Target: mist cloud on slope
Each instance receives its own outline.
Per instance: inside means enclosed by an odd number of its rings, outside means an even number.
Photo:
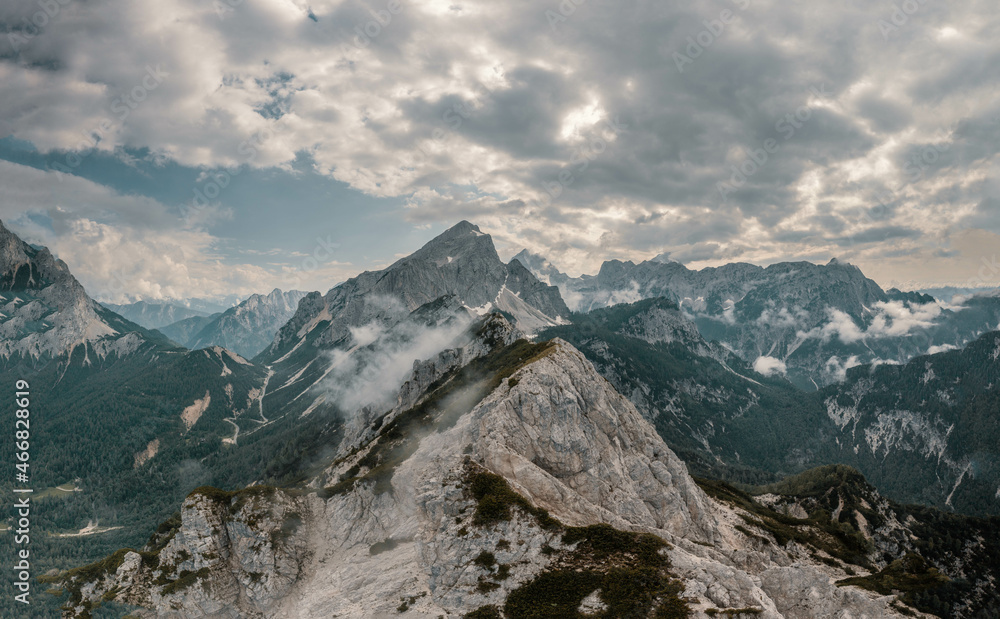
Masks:
[[[405,321],[390,327],[374,322],[350,329],[355,343],[349,350],[336,350],[328,353],[333,369],[319,387],[325,393],[327,402],[336,402],[343,411],[350,413],[367,406],[392,407],[399,388],[412,372],[414,362],[431,358],[444,349],[456,346],[473,319],[468,315],[457,314],[452,318],[431,326]]]
[[[867,340],[906,336],[916,331],[933,327],[942,310],[941,306],[935,302],[922,305],[897,301],[877,302],[874,309],[875,315],[868,327],[859,326],[850,315],[836,308],[827,308],[829,323],[816,327],[807,332],[799,332],[799,338],[814,338],[828,341],[836,337],[845,345]]]
[[[774,357],[766,356],[760,356],[754,361],[753,366],[754,371],[764,376],[772,376],[776,374],[786,375],[787,371],[786,363]]]

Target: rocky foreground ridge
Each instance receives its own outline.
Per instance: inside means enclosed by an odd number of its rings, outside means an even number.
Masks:
[[[577,349],[561,339],[533,345],[496,313],[480,320],[480,338],[463,350],[450,349],[416,365],[390,412],[361,412],[349,425],[335,463],[303,488],[252,487],[232,493],[202,487],[186,498],[178,518],[164,523],[141,551],[122,550],[101,562],[56,576],[69,593],[65,617],[83,617],[104,600],[137,605],[141,617],[561,617],[565,616],[664,617],[753,616],[771,618],[925,616],[902,603],[895,591],[936,585],[948,578],[915,554],[908,526],[871,495],[831,514],[823,501],[803,504],[772,498],[756,500],[723,484],[696,481],[641,414],[602,377]]]

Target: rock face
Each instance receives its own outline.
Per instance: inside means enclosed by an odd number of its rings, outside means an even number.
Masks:
[[[650,424],[646,423],[633,406],[598,375],[582,354],[564,341],[553,340],[551,351],[521,370],[483,402],[469,418],[471,428],[461,437],[472,445],[475,457],[488,469],[503,476],[534,503],[568,524],[581,525],[603,522],[623,528],[639,527],[664,530],[693,540],[711,541],[719,529],[706,498],[690,477],[684,464],[665,446]]]
[[[68,358],[76,350],[82,363],[88,365],[110,356],[124,357],[134,353],[150,341],[163,340],[155,335],[111,312],[88,297],[83,287],[71,274],[66,264],[56,258],[45,248],[36,248],[24,242],[0,223],[0,361],[8,367],[20,362],[35,366],[43,365],[54,358]]]
[[[521,331],[531,331],[558,323],[570,315],[557,289],[543,284],[518,262],[507,265],[500,260],[490,237],[468,222],[461,222],[441,235],[413,254],[398,261],[383,271],[366,272],[335,287],[324,296],[308,296],[289,322],[279,330],[272,344],[261,356],[261,362],[272,363],[308,337],[312,346],[330,348],[351,337],[351,329],[374,323],[392,324],[421,306],[447,295],[453,295],[463,304],[481,313],[496,309],[512,315]]]
[[[733,353],[717,343],[704,340],[691,320],[667,299],[658,298],[600,309],[576,317],[573,324],[547,329],[539,337],[561,337],[580,349],[617,391],[626,396],[655,427],[668,446],[684,460],[695,475],[712,478],[770,481],[773,474],[792,474],[806,467],[830,462],[836,429],[827,417],[814,394],[804,394],[780,378],[761,376]]]
[[[181,343],[192,349],[202,348],[215,345],[224,347],[248,358],[252,358],[266,348],[272,341],[276,332],[294,315],[299,303],[308,293],[300,291],[283,291],[275,289],[267,295],[255,294],[211,320],[193,335]]]
[[[377,430],[349,434],[339,449],[342,457],[310,485],[323,491],[308,493],[252,488],[234,494],[196,490],[185,503],[180,522],[166,527],[143,552],[122,551],[100,569],[67,576],[72,594],[70,616],[77,616],[103,596],[143,606],[145,617],[458,617],[485,606],[514,608],[540,579],[559,578],[561,561],[580,556],[594,530],[572,527],[607,523],[620,530],[649,532],[668,542],[669,571],[680,582],[694,617],[707,617],[703,611],[754,608],[760,617],[898,617],[892,598],[832,583],[845,572],[812,559],[807,549],[792,543],[785,547],[747,529],[740,508],[708,497],[632,404],[600,377],[581,353],[564,341],[501,343],[487,355],[477,357],[461,371],[445,370],[416,401],[412,397],[413,386],[440,372],[417,366],[396,407],[377,421]],[[595,586],[578,591],[585,609],[612,603]],[[591,570],[612,569],[598,562],[583,571]]]
[[[859,466],[879,488],[912,501],[967,513],[1000,514],[1000,421],[996,413],[1000,406],[1000,332],[995,331],[984,335],[964,348],[916,358],[904,365],[885,365],[857,368],[849,371],[845,382],[820,392],[824,411],[840,430],[843,449],[853,451]]]
[[[985,334],[963,349],[917,357],[905,365],[862,366],[848,370],[845,382],[805,394],[779,377],[760,374],[722,346],[704,341],[691,322],[666,299],[652,299],[593,311],[576,317],[575,323],[542,331],[541,338],[562,337],[578,347],[613,386],[632,401],[696,475],[761,483],[823,464],[842,463],[859,469],[888,496],[902,502],[923,504],[967,514],[1000,515],[1000,471],[996,466],[1000,433],[995,413],[1000,383],[999,331]]]
[[[387,406],[413,362],[430,358],[443,349],[462,347],[454,342],[475,319],[494,311],[504,313],[519,332],[529,334],[545,327],[563,323],[569,312],[555,287],[544,285],[517,261],[505,265],[498,257],[491,238],[469,222],[460,222],[418,251],[381,271],[364,273],[337,286],[325,294],[311,293],[302,298],[292,318],[279,330],[272,344],[254,359],[274,373],[263,403],[278,415],[353,415],[358,408]]]

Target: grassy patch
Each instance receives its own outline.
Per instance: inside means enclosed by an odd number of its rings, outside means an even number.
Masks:
[[[464,615],[464,619],[503,619],[503,616],[497,606],[493,605],[487,605]]]
[[[496,563],[495,555],[491,552],[487,551],[482,551],[473,561],[473,563],[485,569],[491,569]]]
[[[797,518],[775,511],[756,502],[751,495],[721,481],[695,478],[696,482],[709,496],[740,508],[751,515],[740,515],[747,525],[769,533],[781,547],[791,541],[822,551],[843,562],[871,569],[872,565],[868,558],[873,546],[850,522],[833,522],[828,511],[818,510],[806,519]],[[750,537],[761,538],[746,527],[738,525],[737,529]]]
[[[901,593],[903,601],[909,601],[914,593],[937,588],[948,582],[948,578],[941,574],[936,568],[929,566],[925,560],[917,554],[909,553],[904,557],[893,562],[884,569],[868,576],[847,578],[836,582],[837,586],[855,586],[876,592],[882,595],[890,595],[896,592]]]
[[[567,529],[562,540],[564,544],[576,544],[576,555],[586,556],[596,562],[607,563],[617,558],[626,560],[627,564],[653,568],[669,567],[669,560],[660,551],[668,547],[668,543],[656,536],[651,534],[622,531],[605,524],[599,524],[583,527],[571,527]]]
[[[600,587],[602,583],[601,575],[595,571],[557,570],[543,573],[530,582],[511,592],[504,606],[505,615],[511,619],[560,619],[577,616],[577,609],[585,598]]]
[[[200,579],[207,577],[210,572],[209,567],[204,567],[194,572],[185,570],[179,574],[179,578],[169,583],[161,589],[161,594],[165,596],[182,591],[192,585]]]
[[[600,615],[607,619],[647,618],[651,616],[661,619],[681,619],[689,616],[689,607],[681,595],[684,587],[669,573],[669,559],[662,551],[668,547],[668,543],[655,535],[617,530],[609,525],[601,524],[582,527],[567,527],[511,489],[506,480],[467,460],[466,482],[470,495],[477,502],[472,522],[478,526],[489,527],[511,519],[516,508],[533,517],[542,528],[561,535],[561,543],[573,549],[558,550],[547,543],[541,552],[550,558],[549,568],[530,581],[511,591],[503,607],[503,616],[509,619],[557,619],[578,617],[577,609],[584,598],[597,591],[607,609]],[[474,561],[484,568],[495,563],[494,554],[484,550]],[[494,590],[498,585],[482,576],[477,587],[482,594]],[[492,580],[500,581],[510,577],[510,565],[500,565]],[[485,606],[477,617],[498,617],[499,609]]]
[[[562,525],[545,510],[534,506],[522,496],[512,490],[505,478],[475,466],[466,477],[467,486],[476,503],[473,524],[480,526],[487,526],[511,519],[512,509],[516,507],[535,517],[543,528],[550,529],[558,528]]]
[[[46,488],[35,493],[33,497],[34,500],[41,500],[50,498],[57,499],[63,499],[71,497],[74,493],[79,491],[74,483],[71,482],[58,486]]]

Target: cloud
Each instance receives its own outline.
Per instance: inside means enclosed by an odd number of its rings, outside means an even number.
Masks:
[[[844,344],[851,344],[865,339],[866,333],[855,323],[853,318],[847,313],[835,308],[829,308],[828,313],[829,321],[821,327],[816,328],[811,332],[814,337],[818,335],[825,341],[836,335]]]
[[[765,376],[770,376],[778,374],[785,375],[787,371],[785,362],[773,357],[767,356],[760,356],[753,362],[753,369],[758,373]]]
[[[941,315],[942,307],[936,302],[921,305],[902,301],[891,301],[887,302],[877,302],[872,310],[872,317],[867,326],[857,324],[850,315],[836,308],[827,308],[828,322],[807,332],[798,331],[798,337],[802,339],[812,338],[827,341],[835,337],[845,344],[851,344],[871,339],[903,337],[916,331],[926,329],[934,325],[937,318]]]
[[[65,262],[91,295],[99,299],[113,302],[233,295],[245,296],[281,285],[284,289],[303,288],[322,283],[324,288],[348,271],[343,263],[329,262],[314,268],[300,260],[282,264],[258,264],[234,261],[222,255],[223,242],[159,202],[140,196],[120,194],[102,185],[71,175],[62,175],[0,160],[0,186],[4,186],[4,195],[0,199],[0,218],[27,241],[48,247]]]
[[[1000,112],[992,92],[1000,56],[992,37],[1000,19],[986,2],[925,4],[905,26],[886,35],[879,27],[887,6],[875,3],[801,4],[754,2],[689,65],[680,70],[673,59],[720,9],[719,3],[585,3],[563,23],[551,24],[538,6],[521,3],[404,2],[388,23],[377,25],[369,12],[386,9],[378,0],[267,0],[226,4],[181,0],[146,3],[96,0],[66,4],[40,33],[22,44],[0,43],[0,133],[30,141],[43,151],[144,149],[178,163],[210,170],[233,165],[288,168],[304,154],[319,171],[370,195],[407,199],[406,215],[414,224],[447,223],[466,216],[495,233],[501,246],[545,247],[570,273],[593,272],[605,257],[634,258],[670,251],[677,258],[702,264],[839,255],[887,280],[920,277],[919,258],[942,245],[960,246],[962,231],[974,226],[1000,233],[994,201]],[[768,139],[780,145],[731,196],[720,195],[718,185],[761,152]],[[25,15],[11,11],[0,18],[11,32]],[[150,69],[163,79],[150,89]]]
[[[592,294],[585,294],[564,286],[560,288],[560,293],[567,305],[572,311],[585,312],[589,311],[594,307],[599,307],[635,303],[644,299],[638,282],[633,280],[629,283],[629,288],[614,290],[599,290]]]
[[[867,331],[868,337],[897,337],[906,335],[915,330],[928,328],[934,325],[935,319],[941,315],[942,309],[938,303],[930,303],[922,305],[899,301],[877,302],[876,307],[877,313]]]
[[[833,356],[828,359],[824,367],[824,372],[835,381],[841,381],[845,380],[847,371],[851,368],[861,365],[861,363],[857,356],[853,355],[843,361],[838,356]],[[872,364],[873,368],[877,363]]]
[[[809,318],[809,313],[801,307],[793,307],[791,311],[786,307],[783,306],[776,311],[772,308],[767,308],[763,310],[756,321],[759,325],[775,328],[791,328],[807,322]]]
[[[351,329],[353,340],[351,349],[331,351],[328,355],[333,369],[318,388],[327,394],[326,401],[335,402],[346,413],[351,414],[365,406],[391,407],[399,388],[412,371],[415,361],[428,359],[455,343],[467,329],[472,317],[460,312],[449,320],[444,320],[430,326],[407,320],[389,328],[375,322]]]
[[[934,345],[929,347],[926,354],[931,355],[952,350],[956,350],[958,347],[954,345],[950,344],[945,344],[941,345]]]

